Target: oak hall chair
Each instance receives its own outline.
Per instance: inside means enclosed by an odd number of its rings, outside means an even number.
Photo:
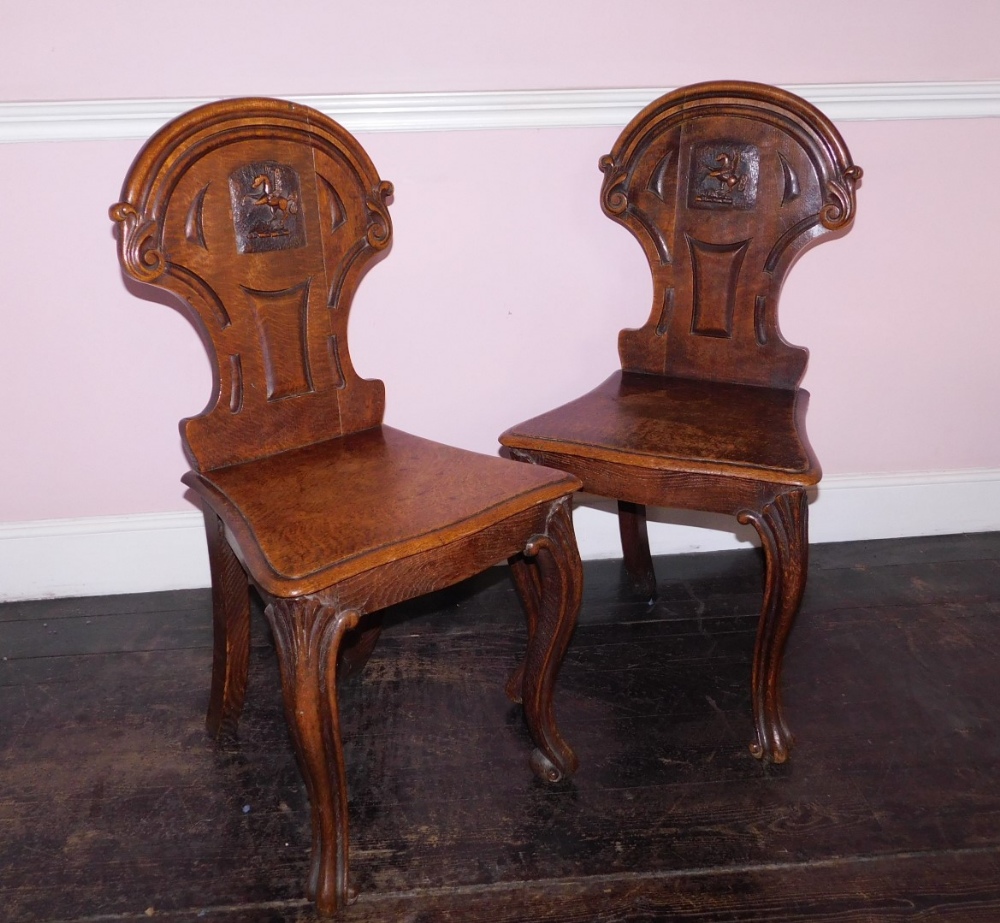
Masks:
[[[251,584],[263,598],[278,652],[287,720],[311,802],[313,844],[308,893],[323,914],[335,913],[348,895],[348,813],[337,697],[338,672],[362,666],[380,631],[379,609],[457,582],[508,558],[528,617],[528,647],[524,661],[508,682],[508,693],[522,705],[536,749],[530,762],[536,774],[551,782],[575,771],[576,758],[555,727],[552,690],[579,608],[581,571],[567,499],[580,485],[575,476],[448,447],[383,425],[383,382],[359,378],[347,349],[348,311],[361,276],[391,241],[387,202],[393,187],[380,179],[364,150],[345,129],[313,109],[277,100],[245,99],[210,104],[183,115],[159,131],[138,154],[110,216],[118,224],[119,258],[128,276],[178,295],[204,334],[214,361],[214,389],[206,410],[179,426],[192,469],[182,479],[205,504],[212,579],[215,641],[208,727],[213,734],[236,728],[247,682]]]
[[[617,499],[625,568],[636,589],[651,598],[657,591],[646,531],[646,505],[726,513],[754,526],[764,548],[766,578],[752,668],[752,702],[756,736],[750,747],[756,757],[783,762],[792,740],[782,715],[780,681],[783,650],[803,594],[807,568],[807,488],[819,482],[822,472],[807,440],[804,424],[808,393],[799,387],[808,352],[783,340],[777,324],[778,297],[788,269],[806,245],[849,227],[855,213],[855,185],[862,175],[833,124],[806,101],[777,88],[742,82],[711,82],[682,88],[651,103],[630,122],[599,166],[604,174],[601,201],[605,215],[625,226],[640,241],[655,283],[652,310],[646,325],[619,333],[620,370],[582,398],[508,429],[499,439],[515,458],[562,469],[579,477],[588,492]]]

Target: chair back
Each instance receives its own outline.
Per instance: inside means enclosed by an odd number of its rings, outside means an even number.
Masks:
[[[862,177],[834,125],[813,106],[791,93],[773,87],[741,82],[711,82],[686,87],[655,100],[634,118],[599,165],[604,173],[602,208],[608,216],[627,227],[643,246],[654,280],[653,310],[645,327],[620,333],[619,349],[623,370],[782,388],[795,388],[804,372],[808,351],[783,341],[777,323],[777,300],[788,268],[807,243],[848,226],[855,216],[855,183]]]
[[[110,210],[119,227],[119,255],[124,270],[135,279],[179,295],[203,333],[214,361],[214,390],[205,411],[180,423],[183,440],[192,465],[201,471],[250,460],[379,425],[383,417],[384,391],[381,381],[359,379],[352,365],[347,344],[348,312],[360,278],[376,256],[390,245],[391,225],[386,205],[393,186],[381,180],[360,144],[336,122],[305,106],[270,99],[238,99],[205,105],[174,120],[153,136],[138,155],[125,181],[121,201]]]

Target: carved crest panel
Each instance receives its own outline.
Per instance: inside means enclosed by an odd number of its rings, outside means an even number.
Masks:
[[[696,145],[693,150],[690,174],[688,207],[702,209],[724,209],[749,210],[755,208],[760,168],[760,153],[755,145],[737,142],[715,141]]]
[[[293,167],[268,161],[248,164],[232,173],[229,180],[233,218],[236,234],[237,248],[240,253],[266,252],[293,249],[305,245],[305,230],[302,213],[299,177]]]

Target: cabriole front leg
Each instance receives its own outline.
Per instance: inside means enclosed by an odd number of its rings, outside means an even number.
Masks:
[[[212,585],[213,627],[214,634],[212,679],[209,706],[206,721],[208,732],[214,737],[235,735],[244,702],[248,676],[251,620],[249,583],[247,575],[228,542],[222,520],[211,511],[206,510],[205,517]]]
[[[756,738],[749,749],[758,758],[780,763],[788,759],[792,738],[783,716],[781,696],[781,672],[785,646],[799,608],[806,584],[808,561],[808,506],[804,489],[794,489],[778,495],[763,506],[762,511],[742,511],[737,518],[742,524],[752,523],[760,536],[765,556],[765,583],[763,603],[757,631],[752,672],[752,699]]]
[[[267,606],[265,612],[273,630],[280,666],[286,716],[311,805],[312,831],[312,861],[307,893],[321,915],[333,915],[348,900],[348,803],[337,694],[337,666],[339,649],[345,633],[359,623],[359,613],[354,610],[338,611],[309,596],[296,599],[277,599]]]
[[[555,504],[549,516],[545,534],[534,535],[527,544],[522,561],[515,565],[515,570],[537,568],[536,573],[522,572],[515,580],[529,613],[529,643],[520,682],[521,698],[529,730],[536,747],[531,760],[532,768],[539,778],[552,783],[572,774],[578,766],[577,758],[556,727],[553,704],[555,682],[576,623],[581,599],[582,569],[572,524],[569,501],[564,499]],[[536,622],[533,631],[530,625],[533,611]]]

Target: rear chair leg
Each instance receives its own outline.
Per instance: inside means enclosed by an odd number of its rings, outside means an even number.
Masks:
[[[206,721],[207,730],[212,737],[235,736],[245,697],[248,673],[250,645],[250,595],[247,575],[228,542],[222,520],[207,509],[205,515],[212,586],[214,636],[212,681],[209,706]]]
[[[340,660],[338,666],[339,676],[344,679],[357,675],[363,670],[376,646],[383,628],[383,609],[373,613],[367,614],[357,628],[348,633],[340,650]]]
[[[623,552],[623,562],[631,585],[635,593],[645,600],[653,601],[657,594],[657,584],[649,547],[645,505],[618,500],[618,512],[619,528]]]

